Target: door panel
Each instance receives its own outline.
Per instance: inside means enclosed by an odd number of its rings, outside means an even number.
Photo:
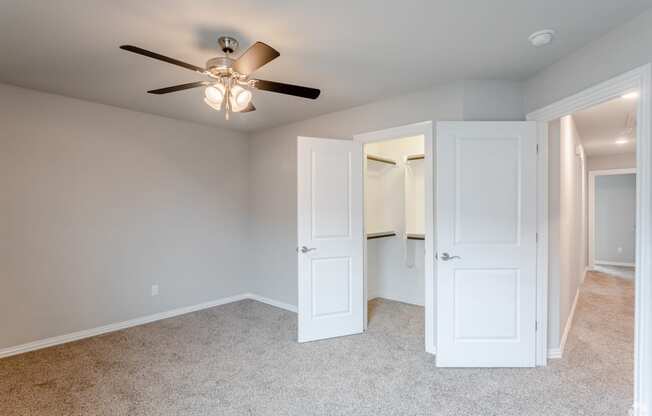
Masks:
[[[528,122],[457,122],[438,124],[438,157],[437,244],[439,255],[437,263],[437,365],[444,367],[527,367],[535,365],[536,261],[536,125]],[[447,260],[444,253],[453,257]]]
[[[457,140],[456,187],[455,244],[517,244],[519,221],[518,217],[520,196],[519,179],[519,140],[512,138],[483,139],[471,138],[461,138]]]
[[[299,300],[298,341],[303,342],[363,332],[363,245],[362,144],[350,141],[299,137],[298,142],[298,236]],[[308,251],[302,252],[302,246]]]
[[[350,294],[350,287],[352,282],[351,271],[351,257],[341,257],[339,258],[331,258],[311,259],[312,269],[312,286],[311,284],[313,304],[312,318],[332,317],[338,315],[350,314],[352,300]]]
[[[349,197],[349,190],[351,178],[351,153],[327,152],[321,152],[312,152],[312,174],[312,214],[313,222],[312,231],[314,239],[327,238],[343,238],[350,237],[350,219],[351,209]]]
[[[518,270],[501,269],[473,269],[471,270],[456,270],[454,275],[455,283],[454,301],[455,305],[455,340],[518,340],[518,323],[519,319],[518,298],[519,274]]]

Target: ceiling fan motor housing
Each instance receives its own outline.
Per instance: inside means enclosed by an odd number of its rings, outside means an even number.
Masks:
[[[206,68],[209,74],[214,77],[230,76],[233,72],[232,67],[235,60],[227,56],[222,57],[216,57],[211,59],[206,62]]]

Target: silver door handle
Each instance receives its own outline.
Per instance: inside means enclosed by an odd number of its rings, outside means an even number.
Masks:
[[[461,257],[459,256],[450,256],[450,254],[446,252],[445,252],[441,254],[441,260],[446,261],[452,260],[455,259],[461,259]]]
[[[303,246],[299,249],[301,252],[302,253],[307,253],[311,251],[315,251],[317,249],[315,248],[309,248],[305,246]]]

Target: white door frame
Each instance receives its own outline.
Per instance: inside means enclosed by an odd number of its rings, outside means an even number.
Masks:
[[[588,263],[589,269],[593,269],[595,266],[595,181],[597,176],[603,176],[629,174],[636,174],[636,168],[629,168],[627,169],[613,169],[589,171],[588,178],[588,209],[588,250],[589,254]],[[616,266],[636,266],[633,264],[619,263],[613,262],[601,262],[600,264]]]
[[[425,159],[425,174],[424,180],[426,189],[425,198],[425,211],[426,215],[425,223],[425,351],[432,354],[436,351],[434,306],[435,292],[435,279],[434,256],[435,249],[434,240],[434,198],[435,192],[434,183],[434,154],[435,150],[433,138],[434,134],[432,120],[418,123],[371,132],[354,135],[354,140],[359,142],[366,143],[396,139],[420,135],[424,135]],[[364,256],[364,301],[367,302],[367,256],[365,243]],[[364,308],[364,319],[365,331],[367,323],[367,308]],[[366,235],[366,221],[363,222]],[[366,182],[363,186],[366,190]]]
[[[537,364],[546,365],[548,313],[548,136],[548,122],[618,97],[629,91],[638,90],[640,94],[637,115],[637,192],[638,196],[636,250],[637,254],[635,283],[636,287],[635,336],[635,361],[633,414],[637,416],[649,416],[652,409],[652,233],[652,139],[651,135],[652,103],[652,64],[647,64],[528,114],[526,119],[538,122],[539,128],[538,142],[540,154],[538,166],[538,222],[539,246],[537,272],[537,312],[539,327],[537,334]]]

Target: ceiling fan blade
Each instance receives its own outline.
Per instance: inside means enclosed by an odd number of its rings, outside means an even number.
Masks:
[[[248,75],[252,73],[269,62],[281,55],[280,53],[273,48],[266,44],[261,42],[256,42],[241,55],[233,64],[233,69],[237,72],[244,75]]]
[[[318,98],[320,94],[320,90],[318,89],[308,87],[263,80],[255,79],[251,81],[252,87],[262,90],[296,96],[305,98],[314,99]]]
[[[203,86],[207,86],[211,84],[209,81],[199,81],[195,82],[177,85],[148,91],[148,93],[153,94],[159,95],[194,88]]]
[[[199,73],[205,73],[205,69],[185,62],[181,61],[153,52],[135,46],[129,45],[123,45],[119,47],[124,50],[132,52],[138,54],[165,62],[185,68]]]
[[[252,102],[250,102],[246,108],[240,111],[240,113],[245,113],[255,111],[256,109]]]

